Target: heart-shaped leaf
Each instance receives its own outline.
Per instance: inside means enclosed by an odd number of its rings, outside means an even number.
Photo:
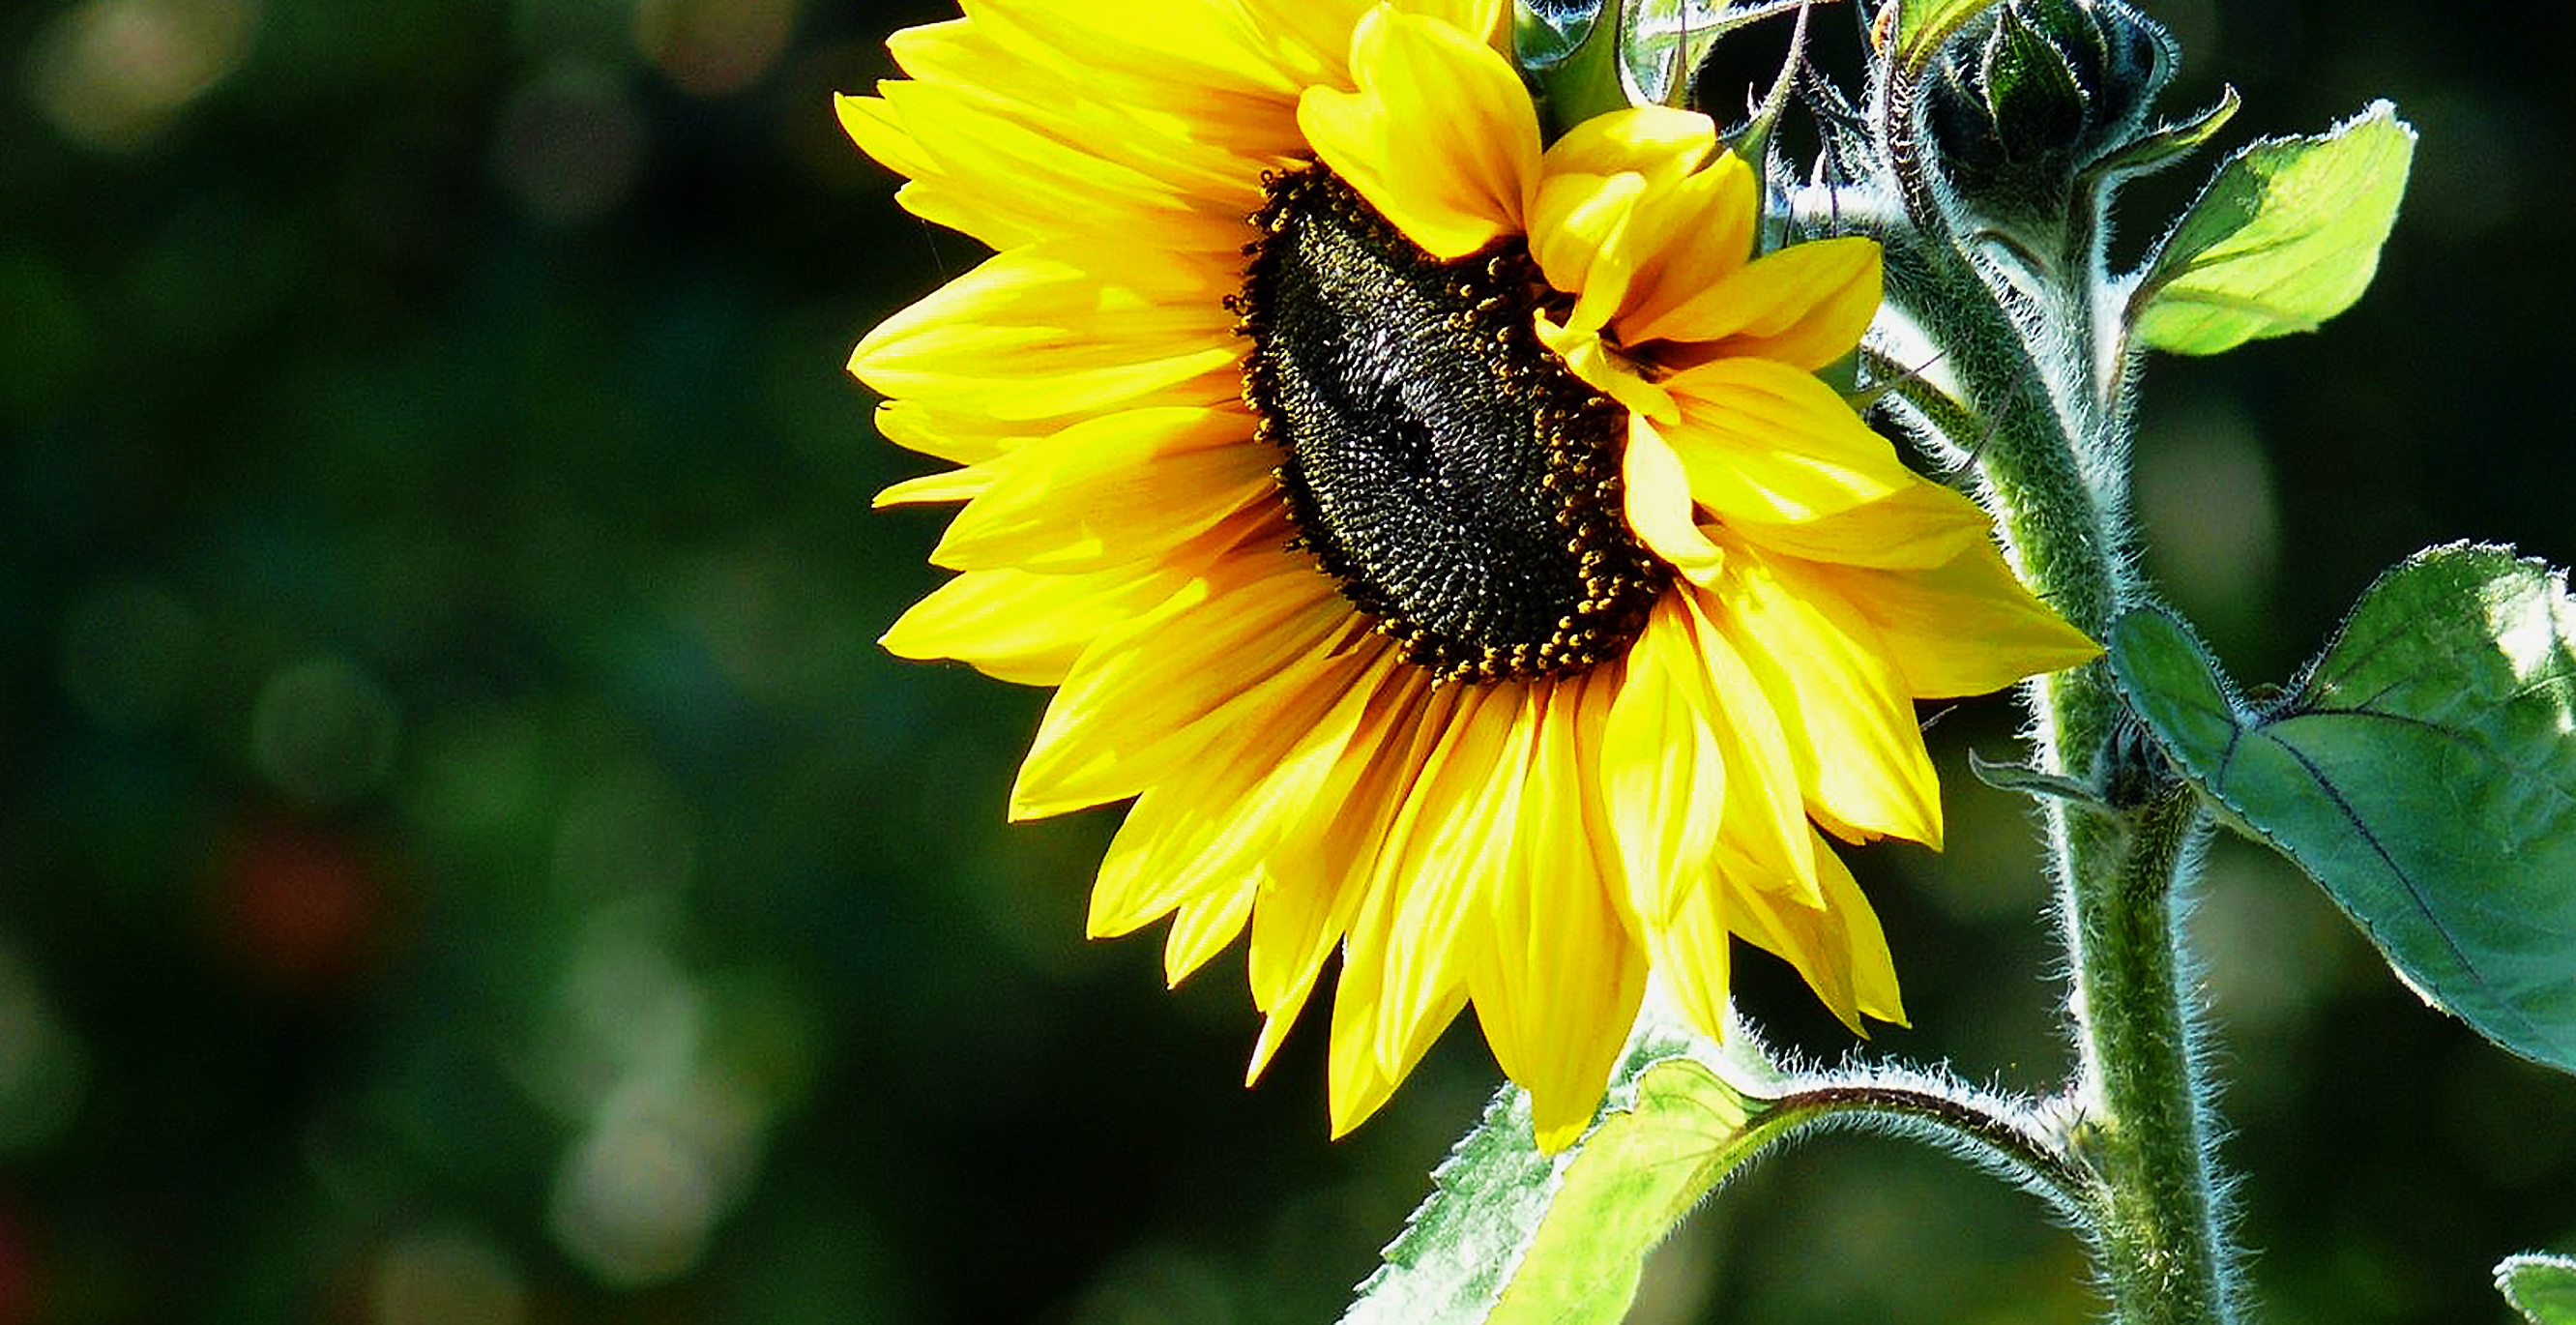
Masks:
[[[2419,553],[2378,580],[2285,700],[2256,709],[2240,699],[2186,628],[2162,609],[2136,609],[2113,623],[2110,660],[2137,709],[2182,770],[2233,824],[2280,850],[2325,887],[2413,989],[2508,1049],[2565,1071],[2576,1072],[2576,642],[2576,611],[2563,576],[2501,548],[2455,545]]]

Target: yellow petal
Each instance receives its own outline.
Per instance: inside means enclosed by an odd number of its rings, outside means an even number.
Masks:
[[[998,457],[1020,445],[1022,429],[940,414],[915,401],[888,400],[880,403],[871,419],[882,438],[905,449],[963,465],[975,464]]]
[[[1826,1006],[1855,1033],[1866,1034],[1864,1016],[1900,1025],[1907,1024],[1892,958],[1876,915],[1839,855],[1820,838],[1815,849],[1824,904],[1812,905],[1756,885],[1730,887],[1732,926],[1740,936],[1789,962]],[[1730,872],[1750,866],[1729,859]]]
[[[1129,251],[1034,247],[999,254],[887,320],[863,338],[850,360],[850,371],[886,396],[917,397],[948,412],[1007,421],[1039,420],[1152,403],[1217,404],[1240,393],[1236,373],[1243,354],[1222,301],[1238,279],[1231,271]],[[996,362],[1008,362],[1011,372],[996,375]]]
[[[1651,929],[1705,884],[1725,821],[1727,765],[1715,725],[1728,719],[1717,708],[1699,662],[1690,655],[1696,637],[1681,594],[1667,593],[1655,605],[1625,660],[1625,672],[1602,728],[1598,790],[1608,814],[1630,902]]]
[[[1715,123],[1704,114],[1659,106],[1648,106],[1609,111],[1575,124],[1546,149],[1540,162],[1546,175],[1583,174],[1602,176],[1636,172],[1653,191],[1667,190],[1706,163],[1717,149]]]
[[[1375,965],[1345,966],[1335,990],[1327,1060],[1330,1133],[1335,1139],[1348,1133],[1380,1108],[1466,1004],[1463,986],[1449,991],[1441,1003],[1413,1023],[1413,1036],[1389,1062],[1376,1053],[1382,990]],[[1368,917],[1365,909],[1355,926],[1354,943],[1367,931]]]
[[[1310,87],[1299,100],[1298,122],[1319,158],[1424,250],[1444,259],[1462,257],[1507,234],[1523,232],[1538,177],[1539,140],[1535,111],[1523,82],[1505,58],[1477,37],[1437,20],[1379,7],[1362,19],[1353,38],[1352,65],[1358,92]]]
[[[1540,184],[1530,215],[1529,236],[1531,251],[1551,287],[1578,296],[1564,323],[1569,330],[1596,331],[1607,324],[1623,302],[1634,267],[1633,250],[1622,242],[1629,216],[1648,187],[1647,177],[1633,171],[1610,175],[1572,174],[1550,176]]]
[[[1721,152],[1677,182],[1651,191],[1629,220],[1628,238],[1638,263],[1627,305],[1612,324],[1626,345],[1644,344],[1632,329],[1649,324],[1674,307],[1722,281],[1746,263],[1753,238],[1759,192],[1749,167],[1731,153]]]
[[[872,500],[872,509],[882,509],[906,505],[939,504],[969,501],[990,489],[1003,470],[999,463],[961,467],[904,480],[880,490]]]
[[[1166,96],[1255,96],[1263,93],[1282,105],[1298,85],[1276,63],[1271,50],[1228,4],[1172,4],[1164,0],[1102,0],[1073,6],[1058,0],[975,0],[975,23],[992,28],[995,40],[1031,62],[1057,65],[1069,72],[1112,78],[1120,95]],[[1328,0],[1333,6],[1348,9],[1347,0]]]
[[[1229,890],[1204,894],[1179,906],[1166,939],[1165,966],[1167,987],[1175,987],[1230,943],[1244,929],[1260,881],[1248,879]]]
[[[1890,443],[1865,425],[1842,398],[1810,374],[1765,360],[1722,359],[1677,373],[1664,383],[1679,407],[1679,420],[1664,433],[1688,473],[1693,499],[1726,522],[1753,521],[1769,524],[1802,524],[1833,517],[1926,483],[1902,464]],[[1981,533],[1988,523],[1972,502],[1947,506],[1968,531]]]
[[[902,127],[902,123],[882,96],[834,94],[835,113],[845,133],[860,150],[908,180],[936,173],[938,168]]]
[[[1118,144],[1140,129],[1161,143],[1176,139],[1202,142],[1238,157],[1282,166],[1308,155],[1294,123],[1294,99],[1315,71],[1283,67],[1281,43],[1226,5],[1159,5],[1146,9],[1104,4],[1065,5],[1058,0],[976,0],[972,24],[1003,58],[978,74],[973,86],[988,90],[998,83],[1028,87],[1019,100],[1078,102],[1097,107],[1077,135],[1104,146]],[[1337,69],[1346,56],[1348,26],[1333,40],[1332,63]],[[1039,233],[1063,233],[1086,218],[1061,216]],[[1237,186],[1257,187],[1258,170],[1237,180]],[[1006,197],[991,200],[1004,207],[1016,201]],[[1330,0],[1333,6],[1349,7],[1352,0]]]
[[[1271,721],[1280,706],[1298,696],[1355,619],[1327,579],[1294,554],[1260,547],[1218,562],[1155,614],[1100,638],[1086,650],[1054,697],[1012,790],[1010,812],[1014,821],[1045,817],[1129,797],[1171,776],[1238,722]]]
[[[2066,622],[2019,583],[1992,545],[1981,544],[1938,566],[1917,570],[1888,570],[1832,565],[1815,565],[1811,573],[1838,591],[1873,627],[1912,695],[1927,698],[1983,694],[2021,679],[2087,662],[2101,654],[2101,647]]]
[[[1822,816],[1862,834],[1896,836],[1939,848],[1942,829],[1937,777],[1924,745],[1910,694],[1867,620],[1826,583],[1806,573],[1798,564],[1747,549],[1730,559],[1727,574],[1704,593],[1711,614],[1762,687],[1789,740],[1803,801]]]
[[[1726,768],[1725,841],[1755,861],[1767,875],[1802,897],[1818,897],[1813,846],[1797,769],[1797,756],[1769,696],[1725,631],[1718,627],[1709,613],[1722,609],[1703,590],[1691,589],[1676,593],[1686,608],[1707,709],[1720,716],[1714,727]]]
[[[896,656],[915,660],[950,659],[965,662],[998,679],[1027,685],[1060,684],[1082,651],[1099,637],[1149,615],[1181,589],[1218,549],[1205,545],[1160,565],[1135,565],[1089,574],[1053,575],[1003,570],[959,574],[913,606],[881,637],[880,645]]]
[[[1033,124],[1021,108],[997,106],[981,91],[894,79],[878,85],[886,116],[899,126],[925,170],[913,179],[938,183],[1031,237],[1151,235],[1158,244],[1218,255],[1227,233],[1241,235],[1243,215],[1258,205],[1258,172],[1227,187],[1198,170],[1172,168],[1091,127]],[[997,241],[980,227],[968,231],[989,243]]]
[[[1355,940],[1345,954],[1345,964],[1383,963],[1376,1049],[1381,1065],[1394,1065],[1420,1033],[1419,1023],[1461,987],[1487,936],[1483,928],[1467,923],[1484,910],[1482,894],[1493,887],[1502,856],[1513,846],[1525,782],[1521,776],[1536,732],[1525,683],[1472,687],[1459,700],[1444,737],[1427,761],[1379,858],[1379,878],[1371,887],[1385,890],[1392,906],[1388,923],[1372,931],[1386,946],[1374,949]]]
[[[1182,196],[1211,201],[1231,199],[1243,209],[1258,205],[1258,176],[1294,134],[1244,137],[1212,129],[1198,110],[1225,95],[1212,86],[1192,89],[1198,96],[1176,103],[1167,90],[1103,75],[1103,66],[1135,51],[1094,50],[1090,59],[1066,60],[1067,50],[1051,49],[1030,61],[1026,39],[1014,44],[1009,26],[980,5],[977,18],[898,31],[886,44],[902,70],[955,103],[1034,131],[1079,156],[1104,156]],[[1268,117],[1278,131],[1291,129],[1285,87],[1268,95]],[[1187,79],[1168,64],[1161,71],[1166,85]]]
[[[1445,711],[1455,696],[1443,691],[1436,706],[1420,672],[1401,661],[1391,647],[1380,645],[1370,661],[1371,675],[1358,726],[1307,811],[1277,842],[1264,865],[1283,885],[1264,896],[1256,908],[1249,980],[1256,1005],[1271,1012],[1299,986],[1310,983],[1358,907],[1380,839],[1395,816],[1430,744],[1422,730],[1426,709]]]
[[[1303,819],[1273,850],[1265,866],[1280,883],[1257,900],[1247,972],[1256,1004],[1266,1017],[1247,1075],[1247,1084],[1264,1070],[1310,994],[1327,957],[1340,942],[1369,893],[1370,863],[1436,736],[1437,724],[1456,699],[1456,687],[1431,691],[1419,671],[1394,660],[1391,648],[1382,651],[1378,687],[1344,758]]]
[[[1660,923],[1648,926],[1642,938],[1651,970],[1691,1022],[1711,1038],[1724,1038],[1728,1032],[1732,941],[1728,910],[1732,890],[1713,885],[1694,890]]]
[[[1437,19],[1483,42],[1499,52],[1508,54],[1510,50],[1510,6],[1506,0],[1389,0],[1393,7],[1406,12]]]
[[[1646,547],[1690,579],[1707,579],[1722,565],[1723,553],[1698,527],[1693,508],[1692,484],[1683,462],[1652,424],[1642,417],[1631,414],[1622,464],[1624,513],[1630,529]]]
[[[1327,659],[1310,669],[1305,686],[1285,699],[1272,722],[1240,730],[1241,744],[1190,766],[1140,796],[1102,859],[1085,928],[1091,937],[1114,937],[1138,929],[1193,897],[1224,890],[1244,878],[1266,877],[1262,856],[1307,814],[1316,796],[1331,782],[1378,679],[1361,658]]]
[[[1557,323],[1544,309],[1532,315],[1536,337],[1577,377],[1615,400],[1635,415],[1662,424],[1678,419],[1678,410],[1671,396],[1658,384],[1649,380],[1634,364],[1610,350],[1596,329]]]
[[[1651,340],[1711,344],[1710,353],[1774,361],[1809,373],[1849,354],[1878,310],[1881,296],[1881,255],[1877,242],[1868,238],[1840,237],[1799,243],[1765,255],[1655,315],[1621,320],[1617,327],[1624,343],[1637,346]]]
[[[1423,1020],[1419,1035],[1391,1067],[1360,1056],[1360,1041],[1370,1029],[1365,1011],[1351,1020],[1350,1029],[1342,1029],[1342,999],[1350,988],[1350,974],[1346,974],[1332,996],[1332,1047],[1327,1055],[1324,1096],[1332,1121],[1332,1137],[1340,1140],[1382,1108],[1417,1065],[1466,1006],[1466,990],[1454,990]]]
[[[1251,440],[1253,420],[1234,407],[1167,407],[1124,412],[1087,420],[997,462],[999,475],[958,514],[930,559],[937,565],[963,570],[1015,567],[1034,570],[1081,571],[1157,556],[1252,507],[1267,511],[1274,501],[1276,452]]]
[[[1645,980],[1644,956],[1629,940],[1587,832],[1583,802],[1598,795],[1578,763],[1579,682],[1564,682],[1544,696],[1530,756],[1517,849],[1501,859],[1496,885],[1485,892],[1491,935],[1485,958],[1470,976],[1470,993],[1484,1034],[1504,1072],[1530,1092],[1537,1143],[1550,1152],[1573,1142],[1592,1117],[1640,1003]],[[1522,771],[1506,768],[1499,775],[1516,779]]]
[[[1747,540],[1779,553],[1814,562],[1892,570],[1928,570],[1991,544],[1991,519],[1967,497],[1928,481],[1915,484],[1829,519],[1788,524],[1739,519],[1730,526]]]

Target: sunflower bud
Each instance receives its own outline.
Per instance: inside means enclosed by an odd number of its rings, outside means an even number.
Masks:
[[[2177,51],[2167,30],[2120,0],[2000,0],[1949,35],[1926,69],[1920,105],[1934,156],[1958,200],[1981,224],[2036,240],[2061,228],[2077,188],[2090,170],[2146,133],[2153,102],[2171,75]]]

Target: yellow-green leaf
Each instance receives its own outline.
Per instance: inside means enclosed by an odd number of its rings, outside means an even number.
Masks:
[[[2535,1325],[2576,1325],[2576,1259],[2557,1255],[2526,1254],[2509,1257],[2495,1267],[2495,1284],[2510,1303]]]
[[[2136,344],[2195,356],[2217,353],[2251,340],[2310,330],[2349,307],[2369,284],[2396,216],[2411,165],[2415,133],[2383,100],[2323,135],[2256,142],[2228,160],[2160,246],[2130,302]]]
[[[1995,0],[1898,0],[1891,56],[1900,69],[1911,70],[1920,67],[1944,39]]]
[[[1507,1084],[1435,1174],[1435,1189],[1383,1254],[1384,1264],[1359,1290],[1343,1325],[1617,1325],[1629,1307],[1645,1257],[1695,1204],[1769,1139],[1756,1127],[1772,1104],[1709,1066],[1717,1050],[1674,1017],[1658,1017],[1651,1009],[1633,1036],[1592,1129],[1576,1147],[1552,1156],[1537,1152],[1526,1092]]]

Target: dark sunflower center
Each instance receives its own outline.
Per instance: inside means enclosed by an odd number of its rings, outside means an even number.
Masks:
[[[1278,477],[1301,540],[1354,604],[1403,645],[1407,659],[1451,679],[1489,681],[1575,673],[1625,653],[1669,573],[1627,529],[1619,473],[1624,411],[1567,371],[1534,335],[1532,315],[1552,294],[1520,240],[1504,241],[1459,261],[1441,262],[1420,250],[1330,171],[1315,167],[1271,178],[1243,294],[1233,303],[1254,346],[1245,369],[1245,396],[1286,456]]]

